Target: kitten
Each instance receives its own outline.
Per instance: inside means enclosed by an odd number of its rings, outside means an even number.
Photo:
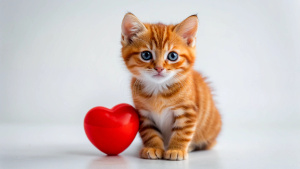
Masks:
[[[155,159],[182,160],[187,159],[189,151],[208,149],[216,144],[216,138],[220,131],[222,122],[218,111],[214,104],[210,89],[201,75],[192,69],[195,61],[195,43],[198,24],[198,19],[196,15],[192,15],[177,25],[165,25],[161,23],[154,24],[142,23],[131,13],[127,13],[122,22],[122,56],[127,67],[132,74],[132,78],[131,87],[134,104],[140,115],[140,127],[139,132],[144,146],[140,153],[141,157],[147,159]]]

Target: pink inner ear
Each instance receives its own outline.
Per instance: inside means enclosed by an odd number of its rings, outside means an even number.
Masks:
[[[133,15],[131,14],[127,14],[124,18],[122,24],[122,32],[123,36],[125,36],[123,40],[125,40],[125,38],[131,39],[130,38],[135,35],[141,31],[143,31],[145,28],[143,24]]]
[[[183,38],[187,38],[187,39],[195,37],[196,32],[195,28],[187,28],[187,31],[183,32],[182,36]]]
[[[182,32],[178,32],[178,33],[182,38],[186,40],[186,42],[188,45],[192,45],[194,43],[197,29],[195,31],[195,28],[193,28],[188,30],[184,30],[184,28],[180,28],[182,29]]]
[[[129,20],[128,22],[124,23],[123,28],[123,34],[128,37],[129,37],[133,34],[132,29],[134,26],[132,23],[131,24]]]
[[[182,38],[186,40],[187,44],[190,45],[195,41],[196,31],[197,33],[198,22],[198,18],[194,16],[193,16],[186,19],[177,26],[175,30]]]
[[[188,46],[189,45],[193,44],[195,39],[193,38],[188,38],[187,41]]]

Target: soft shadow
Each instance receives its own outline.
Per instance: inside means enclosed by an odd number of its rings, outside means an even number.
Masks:
[[[217,150],[197,150],[199,151],[194,151],[189,153],[189,160],[190,164],[188,165],[195,166],[200,166],[204,168],[210,169],[214,169],[221,168],[222,164],[221,163],[221,159],[219,154]]]
[[[129,168],[128,161],[127,163],[126,159],[121,156],[104,156],[95,159],[91,161],[87,168],[90,169],[102,169],[100,168],[107,169],[117,169],[122,168],[126,169]]]
[[[69,151],[64,153],[73,155],[86,156],[92,156],[97,157],[101,155],[105,155],[104,154],[99,152],[100,153],[95,152],[83,151]]]
[[[137,144],[139,145],[134,145],[129,147],[128,149],[121,153],[121,155],[130,156],[130,157],[139,158],[139,154],[140,150],[144,147],[143,146],[142,144]]]

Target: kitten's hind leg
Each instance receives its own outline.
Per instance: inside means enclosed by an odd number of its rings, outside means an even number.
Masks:
[[[214,140],[209,142],[203,147],[203,150],[208,150],[215,146],[217,142],[218,141]]]
[[[195,151],[197,149],[197,145],[193,143],[192,142],[189,146],[188,151],[189,152]]]
[[[194,143],[193,142],[189,148],[189,150],[193,151],[204,150],[208,150],[212,148],[212,147],[216,145],[217,141],[216,143],[216,140],[212,140],[214,141],[209,141],[196,144]]]

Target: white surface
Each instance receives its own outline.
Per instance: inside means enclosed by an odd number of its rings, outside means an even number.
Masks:
[[[89,142],[84,133],[83,126],[59,126],[45,125],[41,126],[25,125],[0,125],[0,169],[54,169],[65,169],[69,168],[88,169],[124,169],[160,169],[188,168],[223,169],[254,169],[300,169],[300,148],[299,144],[300,136],[300,131],[299,127],[289,128],[276,127],[262,128],[253,128],[244,126],[224,128],[219,139],[219,142],[215,148],[209,151],[203,151],[193,152],[189,154],[189,159],[184,161],[146,160],[138,158],[138,152],[141,146],[141,142],[138,136],[129,148],[118,156],[106,156],[100,152]]]

